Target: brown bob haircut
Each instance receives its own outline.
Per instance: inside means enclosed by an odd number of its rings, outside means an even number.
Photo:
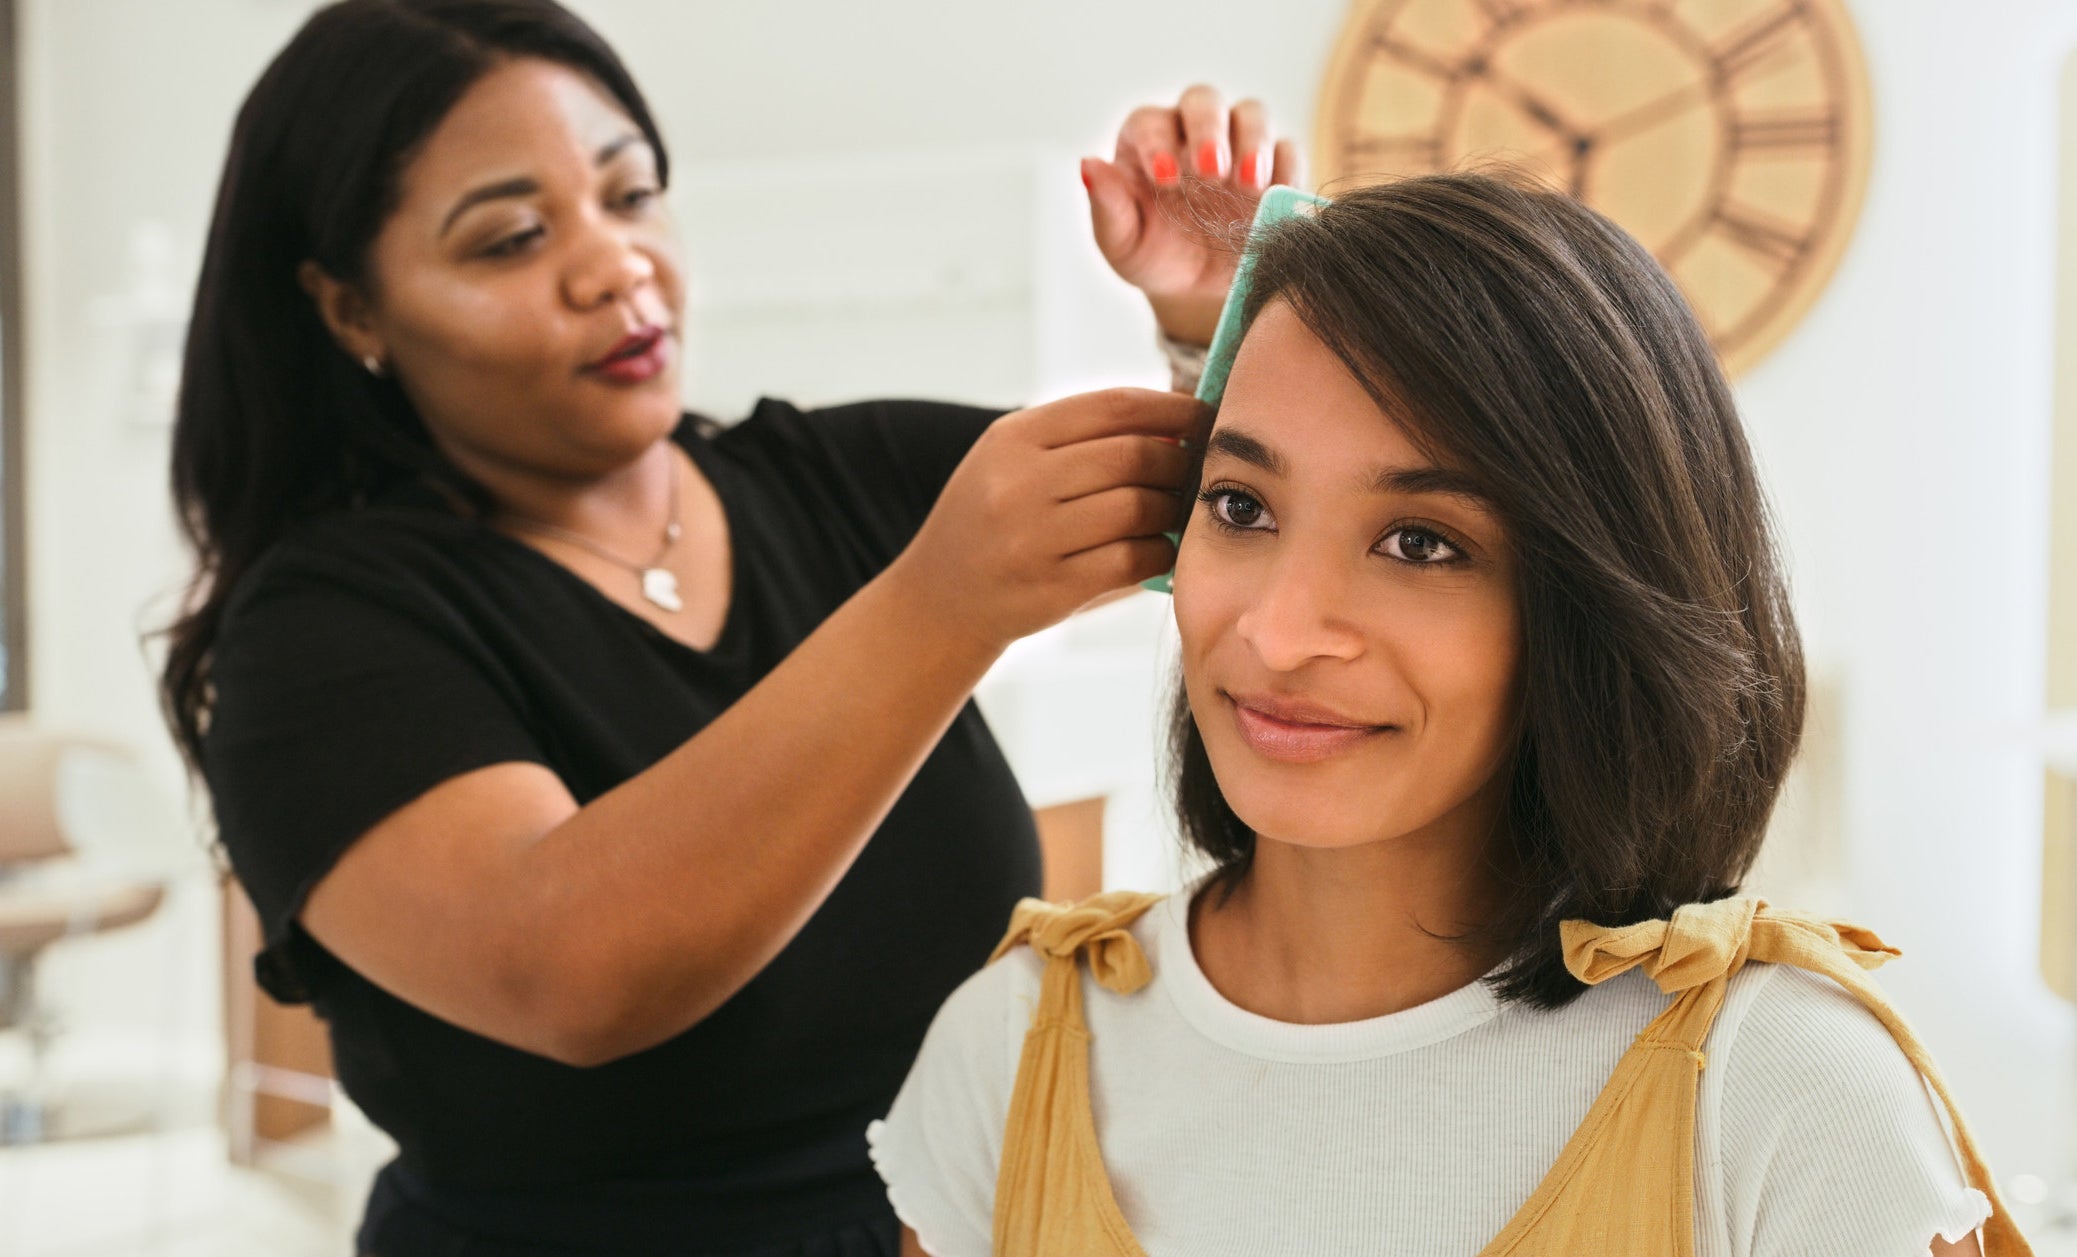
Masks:
[[[1735,892],[1750,868],[1800,736],[1806,694],[1801,650],[1765,501],[1728,386],[1704,332],[1663,269],[1632,237],[1582,204],[1512,175],[1447,174],[1346,191],[1312,217],[1285,221],[1260,240],[1245,321],[1283,300],[1432,458],[1472,474],[1495,506],[1516,549],[1523,641],[1517,738],[1503,822],[1513,854],[1506,908],[1476,933],[1512,948],[1495,981],[1502,998],[1556,1008],[1586,989],[1564,967],[1558,924],[1570,918],[1625,925]],[[1223,798],[1180,684],[1171,722],[1171,777],[1183,833],[1229,887],[1251,864],[1256,838]]]

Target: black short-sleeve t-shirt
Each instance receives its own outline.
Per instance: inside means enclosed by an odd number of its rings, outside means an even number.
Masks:
[[[874,403],[808,412],[767,399],[744,422],[716,433],[688,420],[675,435],[716,488],[731,528],[735,580],[721,636],[707,652],[675,642],[536,550],[444,508],[431,492],[409,491],[309,522],[274,547],[233,593],[216,647],[203,763],[223,844],[265,927],[259,979],[276,998],[311,1001],[329,1026],[344,1089],[401,1147],[377,1189],[362,1242],[401,1249],[427,1224],[474,1237],[469,1252],[702,1250],[765,1244],[886,1210],[861,1132],[891,1101],[940,1001],[985,959],[1017,898],[1038,889],[1038,848],[1028,808],[977,709],[966,706],[822,908],[763,972],[703,1022],[660,1046],[591,1070],[568,1067],[473,1034],[387,994],[326,951],[296,920],[308,893],[360,834],[437,784],[478,767],[519,760],[547,765],[582,805],[656,762],[726,709],[902,549],[993,412],[924,403]]]

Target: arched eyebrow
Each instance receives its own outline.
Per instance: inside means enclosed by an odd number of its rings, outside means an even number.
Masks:
[[[1456,497],[1482,509],[1491,509],[1492,498],[1472,476],[1450,468],[1429,466],[1409,468],[1382,468],[1375,473],[1371,487],[1374,492],[1410,495],[1439,495]]]
[[[439,235],[444,236],[460,216],[473,207],[490,201],[534,195],[541,190],[538,181],[529,176],[521,176],[481,186],[464,193],[450,210],[440,226]],[[633,144],[646,144],[646,138],[638,132],[627,132],[598,149],[594,156],[594,166],[604,166]]]
[[[1274,475],[1282,476],[1285,471],[1285,462],[1278,453],[1256,438],[1229,428],[1218,428],[1211,434],[1206,447],[1207,457],[1222,454],[1257,467]]]
[[[1378,468],[1370,477],[1370,492],[1406,495],[1440,495],[1458,498],[1481,509],[1491,509],[1492,499],[1476,479],[1465,472],[1438,466],[1388,467]],[[1258,438],[1230,428],[1214,430],[1207,443],[1207,456],[1226,455],[1277,476],[1284,476],[1287,466],[1283,456]]]

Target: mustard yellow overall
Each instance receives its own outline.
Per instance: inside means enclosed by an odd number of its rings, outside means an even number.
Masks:
[[[1880,1019],[1947,1108],[1969,1183],[1990,1198],[1994,1212],[1981,1233],[1984,1257],[2027,1257],[2032,1251],[2011,1222],[1954,1100],[1918,1039],[1864,973],[1898,954],[1865,929],[1736,898],[1679,908],[1669,920],[1609,929],[1574,920],[1561,926],[1566,966],[1582,981],[1593,985],[1640,965],[1674,1001],[1638,1035],[1544,1180],[1480,1257],[1693,1257],[1693,1135],[1704,1040],[1725,999],[1728,980],[1750,961],[1793,965],[1833,979]],[[1006,1127],[995,1200],[993,1247],[996,1257],[1145,1257],[1114,1199],[1101,1157],[1092,1111],[1079,965],[1108,990],[1129,995],[1151,980],[1150,963],[1127,928],[1161,897],[1112,891],[1070,906],[1024,900],[994,958],[1027,943],[1045,958],[1040,1002],[1024,1043]]]

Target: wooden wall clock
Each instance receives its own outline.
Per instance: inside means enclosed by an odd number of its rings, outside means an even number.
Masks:
[[[1618,222],[1650,248],[1687,294],[1729,370],[1737,372],[1757,361],[1791,329],[1828,281],[1857,219],[1868,172],[1872,110],[1864,65],[1842,0],[1356,0],[1321,93],[1314,159],[1324,187],[1507,161],[1536,171]]]

